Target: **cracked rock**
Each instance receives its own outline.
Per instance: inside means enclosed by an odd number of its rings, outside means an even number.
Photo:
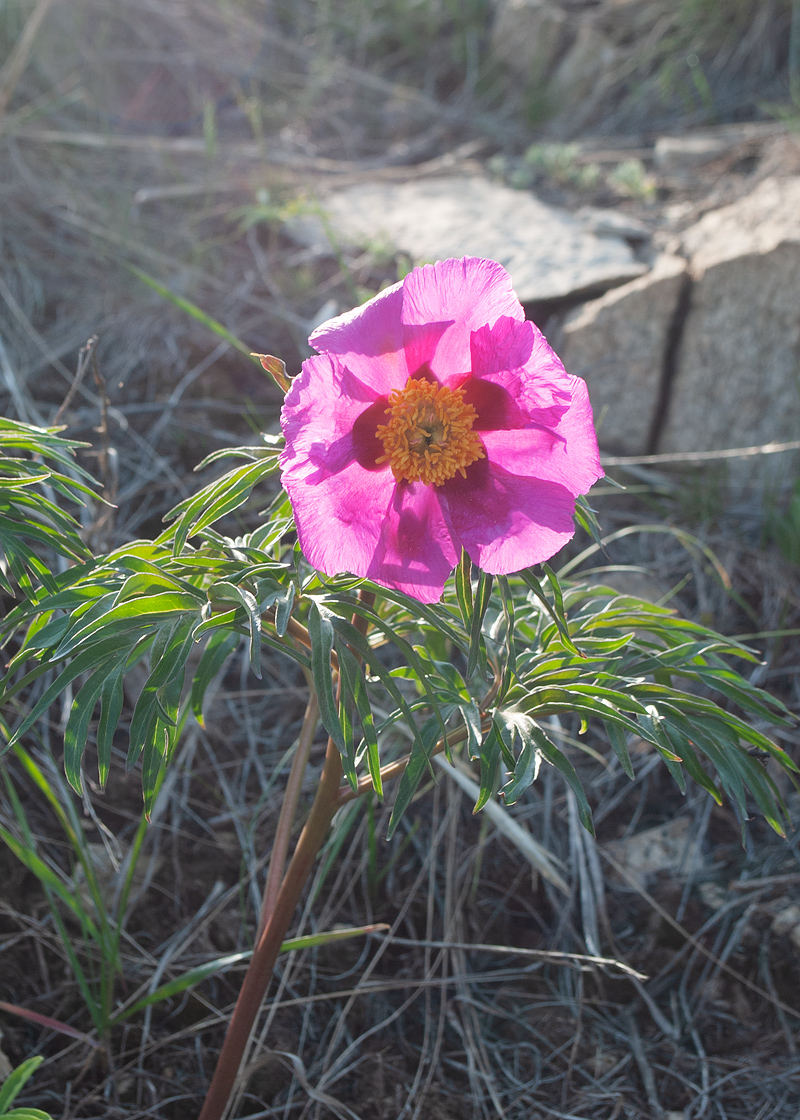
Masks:
[[[800,176],[766,179],[749,195],[702,218],[684,234],[684,250],[689,256],[693,288],[679,348],[667,419],[658,450],[676,452],[748,446],[795,439],[800,425]]]
[[[664,359],[687,268],[681,257],[663,254],[657,257],[651,272],[580,307],[568,316],[557,348],[569,372],[585,378],[588,385],[601,445],[604,449],[632,455],[646,452],[659,407]]]

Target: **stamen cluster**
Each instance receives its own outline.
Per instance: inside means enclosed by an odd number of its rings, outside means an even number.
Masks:
[[[472,428],[477,415],[474,408],[463,401],[463,390],[449,388],[430,381],[411,378],[403,389],[393,391],[388,399],[390,407],[386,411],[391,417],[388,423],[377,427],[376,434],[383,444],[385,453],[377,462],[388,462],[397,481],[420,482],[426,485],[439,486],[459,473],[466,478],[466,467],[486,455],[480,440]]]

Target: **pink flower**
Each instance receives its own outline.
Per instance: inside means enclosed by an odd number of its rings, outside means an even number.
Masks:
[[[489,573],[510,573],[550,558],[574,535],[574,503],[602,474],[586,383],[568,374],[536,325],[526,320],[507,273],[498,263],[470,257],[423,266],[361,307],[318,326],[308,341],[321,352],[306,361],[286,396],[281,419],[287,445],[281,459],[283,484],[292,503],[301,547],[311,565],[329,575],[350,572],[428,602],[437,601],[463,547],[478,566]]]

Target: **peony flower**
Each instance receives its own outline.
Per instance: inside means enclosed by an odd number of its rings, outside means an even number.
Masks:
[[[320,352],[304,362],[286,397],[281,418],[286,446],[281,458],[282,480],[293,507],[301,549],[312,566],[329,575],[348,572],[429,602],[437,601],[463,547],[477,566],[489,573],[511,573],[552,557],[574,535],[574,503],[602,474],[587,387],[581,379],[569,375],[536,326],[526,319],[507,272],[498,263],[470,257],[421,266],[369,302],[316,328],[308,342]]]

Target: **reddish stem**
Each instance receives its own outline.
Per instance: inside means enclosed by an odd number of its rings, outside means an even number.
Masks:
[[[284,795],[270,859],[268,874],[262,904],[257,936],[261,935],[273,913],[283,877],[292,824],[301,791],[302,783],[319,717],[319,706],[316,694],[312,687]]]
[[[198,1120],[221,1120],[230,1097],[251,1032],[269,985],[278,955],[306,883],[339,804],[339,789],[343,774],[340,755],[334,743],[329,739],[323,770],[312,807],[278,894],[273,912],[255,947],[226,1035],[209,1090]]]

